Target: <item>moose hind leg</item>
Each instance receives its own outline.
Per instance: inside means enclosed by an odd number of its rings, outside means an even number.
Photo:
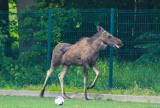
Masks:
[[[96,74],[96,76],[94,80],[90,86],[86,88],[88,89],[92,89],[95,85],[100,73],[100,72],[97,68],[96,66],[93,66],[91,67]]]
[[[58,76],[60,83],[62,95],[63,98],[68,98],[70,97],[66,96],[64,89],[64,80],[63,80],[65,75],[67,72],[68,66],[65,65],[63,68],[63,69],[59,75]]]
[[[45,86],[46,88],[47,82],[48,80],[50,76],[51,76],[54,71],[56,67],[51,67],[47,72],[46,78],[45,79],[44,84],[39,96],[42,97],[44,96]]]
[[[88,100],[87,93],[87,88],[86,88],[88,80],[88,67],[85,66],[84,69],[84,99],[87,100]]]

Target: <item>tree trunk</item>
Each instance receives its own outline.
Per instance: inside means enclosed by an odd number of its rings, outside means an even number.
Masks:
[[[37,3],[38,0],[16,0],[17,7],[17,11],[18,15],[17,14],[18,20],[18,28],[19,42],[20,51],[19,52],[21,53],[27,51],[28,47],[28,46],[30,43],[21,42],[23,41],[21,40],[23,35],[21,34],[25,31],[22,30],[26,30],[27,32],[27,28],[23,27],[25,26],[22,27],[23,24],[24,26],[24,18],[28,17],[26,16],[21,13],[22,11],[26,11],[28,8],[30,6],[36,3]]]
[[[28,7],[29,6],[35,3],[37,3],[38,0],[16,0],[17,6],[17,8],[18,12],[23,11],[25,11]]]

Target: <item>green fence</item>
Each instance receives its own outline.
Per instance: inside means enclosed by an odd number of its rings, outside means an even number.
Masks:
[[[49,67],[51,58],[51,54],[56,44],[61,42],[65,42],[73,44],[81,38],[84,37],[89,37],[97,32],[96,25],[100,25],[105,29],[113,34],[114,36],[119,38],[123,41],[124,45],[121,49],[115,50],[109,47],[100,53],[100,59],[97,63],[97,67],[101,70],[101,75],[99,79],[95,88],[96,90],[102,89],[104,90],[110,87],[128,89],[136,87],[143,88],[152,89],[156,91],[160,91],[160,45],[160,10],[128,10],[106,9],[89,9],[85,10],[81,9],[77,10],[68,10],[58,8],[54,9],[35,11],[27,11],[19,13],[9,13],[1,12],[0,15],[0,35],[1,39],[0,48],[0,79],[1,81],[0,86],[16,86],[39,85],[43,84],[44,79],[46,74],[46,71]],[[71,66],[69,71],[65,78],[65,82],[66,86],[83,87],[83,70],[81,67],[77,67]],[[61,72],[61,67],[56,70],[55,74],[51,78],[49,84],[60,84],[57,77],[60,70]],[[94,78],[95,74],[89,69],[89,84]],[[5,19],[9,17],[9,21]]]

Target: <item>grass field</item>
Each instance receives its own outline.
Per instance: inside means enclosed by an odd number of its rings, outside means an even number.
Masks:
[[[64,105],[60,106],[54,104],[54,98],[46,98],[28,97],[18,97],[4,96],[0,96],[0,108],[160,108],[160,104],[156,104],[142,103],[122,102],[111,101],[99,100],[87,100],[89,101],[74,99],[66,99]]]

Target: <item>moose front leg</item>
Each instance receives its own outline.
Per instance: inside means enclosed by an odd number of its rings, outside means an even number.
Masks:
[[[84,66],[84,99],[87,100],[88,100],[87,95],[87,88],[86,88],[88,80],[88,66]]]
[[[86,88],[89,89],[90,89],[94,87],[99,76],[100,72],[95,65],[91,67],[96,74],[96,76],[94,80],[90,86]]]

